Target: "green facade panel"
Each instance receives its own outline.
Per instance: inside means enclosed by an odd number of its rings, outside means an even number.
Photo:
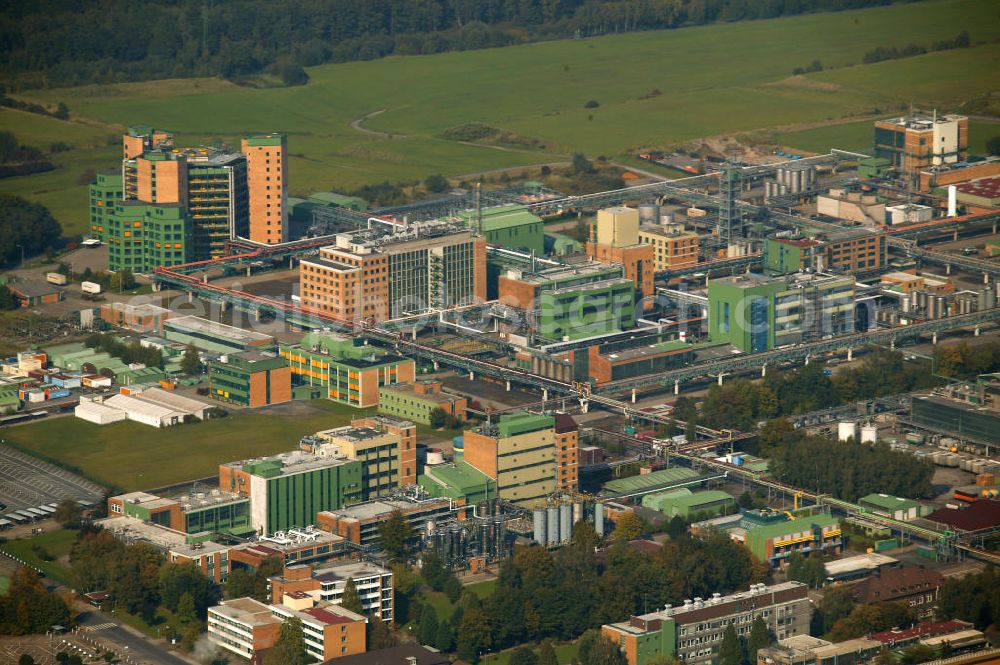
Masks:
[[[90,237],[105,242],[107,237],[108,219],[114,211],[116,203],[123,198],[123,178],[120,172],[98,173],[95,180],[89,187],[90,211]]]
[[[117,203],[107,222],[105,238],[109,249],[109,268],[113,271],[127,269],[137,273],[150,273],[157,267],[183,264],[192,261],[192,227],[189,219],[181,207],[175,204],[154,205],[129,201]]]
[[[362,466],[360,461],[351,461],[346,463],[320,468],[310,471],[274,477],[267,480],[267,533],[314,524],[317,512],[337,509],[362,500]]]

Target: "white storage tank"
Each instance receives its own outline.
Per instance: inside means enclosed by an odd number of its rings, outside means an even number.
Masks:
[[[876,443],[878,439],[878,428],[874,425],[866,425],[861,428],[861,443]]]
[[[436,465],[445,463],[443,452],[439,449],[430,449],[427,451],[426,464],[429,465]]]
[[[843,421],[838,424],[838,441],[847,441],[853,439],[857,433],[857,427],[855,422],[851,421]]]

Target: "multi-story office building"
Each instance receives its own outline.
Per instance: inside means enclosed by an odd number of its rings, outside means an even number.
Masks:
[[[635,284],[623,276],[624,271],[621,265],[590,261],[529,272],[513,269],[498,278],[499,303],[523,313],[528,333],[533,337],[554,341],[592,336],[622,331],[635,326]]]
[[[471,465],[496,482],[499,497],[521,505],[532,505],[541,501],[558,489],[562,460],[557,458],[555,436],[555,418],[523,412],[499,416],[498,422],[485,424],[474,430],[464,432],[464,461]]]
[[[235,237],[248,237],[249,229],[247,159],[244,155],[215,148],[200,147],[183,149],[180,153],[185,157],[188,174],[187,206],[192,225],[194,260],[220,257],[225,255],[227,241]]]
[[[429,221],[403,226],[389,223],[377,224],[367,230],[337,235],[336,244],[319,249],[319,258],[303,258],[300,264],[300,294],[303,307],[347,321],[373,322],[486,300],[486,240],[470,229],[439,221]]]
[[[102,241],[106,240],[106,229],[108,225],[108,220],[113,212],[117,201],[123,200],[123,180],[121,171],[99,172],[95,180],[90,186],[89,190],[90,204],[90,237]]]
[[[413,422],[385,416],[373,416],[352,421],[351,425],[322,431],[303,438],[301,444],[303,448],[322,456],[344,457],[359,461],[362,466],[362,499],[366,501],[384,496],[403,486],[416,484],[416,427]]]
[[[586,246],[586,252],[592,259],[605,263],[618,263],[624,267],[624,277],[635,284],[637,300],[650,299],[655,295],[653,282],[655,269],[654,246],[642,243],[639,234],[639,215],[637,209],[621,206],[599,210],[596,221],[590,228],[590,239]],[[653,306],[651,300],[643,304],[644,308]]]
[[[655,271],[662,271],[689,266],[699,263],[699,237],[696,233],[687,231],[680,225],[669,226],[644,226],[639,228],[639,241],[643,244],[653,245],[654,249],[653,258]]]
[[[291,400],[291,371],[286,361],[273,352],[265,352],[254,349],[224,356],[225,362],[221,359],[208,362],[209,389],[211,397],[218,400],[243,406],[254,407],[283,403]]]
[[[759,617],[764,619],[773,635],[780,639],[807,633],[812,612],[807,585],[797,582],[787,582],[770,586],[762,584],[752,585],[749,590],[725,596],[714,594],[712,598],[687,600],[679,607],[666,606],[663,610],[631,617],[630,621],[604,625],[601,633],[620,646],[629,665],[645,665],[652,661],[677,659],[690,664],[709,664],[716,660],[726,627],[733,624],[737,634],[745,638],[749,635],[753,621]]]
[[[366,618],[338,605],[319,600],[306,592],[293,592],[282,597],[281,602],[268,605],[251,598],[240,598],[224,601],[219,605],[208,608],[208,635],[210,640],[221,647],[247,659],[254,657],[255,653],[273,647],[279,637],[281,625],[290,618],[296,617],[301,623],[306,653],[318,660],[326,660],[365,652]]]
[[[885,233],[859,228],[819,234],[811,238],[769,238],[765,241],[764,256],[765,266],[768,272],[783,274],[809,269],[816,271],[835,270],[852,273],[867,272],[885,267],[888,263],[886,237]]]
[[[370,616],[375,615],[388,622],[393,621],[393,571],[368,562],[353,561],[326,564],[321,566],[294,565],[286,567],[281,574],[269,579],[272,602],[278,602],[287,594],[304,591],[323,601],[340,605],[348,579],[354,581],[365,613]]]
[[[295,617],[299,619],[302,628],[306,653],[311,657],[321,661],[327,661],[344,656],[365,653],[366,647],[366,618],[336,604],[315,600],[313,596],[304,592],[295,592],[285,596],[280,604],[272,605],[271,610],[277,616],[285,620]]]
[[[123,137],[123,157],[120,175],[100,174],[90,188],[91,237],[107,241],[111,249],[110,268],[148,271],[158,266],[224,256],[227,241],[235,237],[246,237],[264,243],[287,241],[287,187],[284,140],[279,134],[244,139],[244,153],[228,151],[225,147],[200,147],[174,148],[173,134],[142,125],[129,128]],[[171,237],[147,244],[134,242],[137,238],[149,235],[145,227],[135,236],[136,214],[147,214],[140,210],[118,211],[119,202],[150,205],[149,224],[164,214],[156,209],[174,209],[172,226],[181,225],[167,230]],[[115,212],[127,212],[128,228],[111,220]],[[251,231],[251,216],[256,223]]]
[[[853,332],[855,320],[854,281],[851,277],[799,273],[794,275],[773,277],[751,274],[721,278],[709,281],[709,334],[712,341],[725,341],[745,352],[759,352],[794,343]]]
[[[108,244],[109,260],[109,269],[116,271],[126,269],[136,273],[147,273],[157,267],[183,264],[192,260],[192,242],[191,227],[183,207],[176,203],[154,204],[133,200],[117,201],[112,211],[105,216],[103,239]]]
[[[425,528],[428,522],[438,519],[446,519],[450,517],[455,503],[453,499],[443,498],[422,498],[401,497],[383,500],[377,500],[354,504],[334,511],[324,511],[317,514],[316,524],[318,528],[339,535],[353,543],[366,546],[378,544],[380,537],[380,526],[397,510],[404,515],[415,531]]]
[[[219,466],[219,485],[222,490],[249,497],[252,528],[262,534],[268,535],[291,528],[312,525],[318,512],[335,509],[362,499],[362,462],[342,456],[322,455],[299,450],[268,457],[223,464]]]
[[[240,536],[252,533],[253,529],[250,522],[250,504],[247,498],[233,493],[213,489],[203,492],[194,492],[178,497],[163,497],[143,492],[133,492],[108,498],[108,515],[129,517],[187,534],[216,533],[227,533]]]
[[[875,158],[889,159],[893,166],[912,176],[916,176],[917,171],[923,168],[965,161],[968,154],[968,118],[960,115],[939,115],[935,112],[931,115],[916,114],[875,122],[874,137]]]
[[[243,138],[242,151],[246,156],[249,203],[249,240],[265,244],[281,243],[288,240],[288,199],[287,154],[285,136],[281,134],[269,134]]]
[[[312,386],[319,390],[324,398],[361,408],[378,406],[381,388],[414,381],[416,363],[410,358],[380,351],[365,345],[360,340],[333,334],[310,333],[305,335],[299,345],[280,347],[280,355],[288,364],[295,385]]]
[[[556,480],[558,489],[569,492],[574,492],[578,489],[579,447],[579,429],[573,418],[569,414],[559,413],[555,415],[554,429],[556,453],[557,476]]]
[[[430,425],[432,411],[439,409],[461,422],[466,419],[467,401],[464,397],[443,392],[441,381],[424,379],[410,384],[403,384],[384,386],[379,389],[379,410],[383,413]]]

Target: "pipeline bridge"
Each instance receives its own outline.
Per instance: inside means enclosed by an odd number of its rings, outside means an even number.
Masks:
[[[923,334],[930,334],[936,337],[938,333],[963,327],[979,327],[984,324],[1000,320],[1000,307],[987,310],[889,328],[851,334],[758,353],[736,355],[730,358],[692,365],[645,376],[617,380],[595,387],[593,391],[605,394],[633,391],[633,396],[638,389],[674,384],[676,394],[678,384],[686,380],[706,376],[722,376],[727,373],[762,367],[762,373],[766,372],[767,365],[807,359],[812,356],[830,352],[841,352],[847,349],[849,358],[854,348],[873,344],[895,346],[896,342],[917,337]]]

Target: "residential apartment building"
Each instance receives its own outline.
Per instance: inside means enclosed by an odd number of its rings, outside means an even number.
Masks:
[[[563,461],[557,460],[555,437],[555,419],[551,416],[522,413],[501,415],[496,423],[488,423],[464,433],[464,462],[468,463],[496,482],[499,497],[521,505],[534,505],[556,491]]]
[[[249,497],[251,521],[254,530],[261,534],[268,535],[292,528],[313,525],[317,512],[339,508],[350,503],[362,500],[363,492],[362,462],[342,456],[325,456],[299,450],[268,457],[222,464],[219,468],[219,485],[222,490]]]
[[[368,562],[351,561],[325,564],[321,566],[295,565],[285,567],[282,573],[269,579],[272,602],[278,602],[286,595],[299,591],[308,593],[321,600],[335,604],[340,604],[348,580],[354,580],[365,613],[370,616],[376,615],[386,622],[393,622],[393,571]]]
[[[733,624],[739,636],[748,637],[754,620],[759,617],[764,619],[773,635],[780,639],[807,633],[812,612],[807,585],[797,582],[787,582],[770,586],[762,584],[752,585],[749,590],[725,596],[716,593],[709,599],[686,600],[682,606],[675,607],[667,606],[661,610],[633,617],[625,622],[603,625],[601,633],[619,645],[629,665],[645,665],[652,661],[677,659],[690,664],[709,664],[716,660],[726,627]]]
[[[469,229],[441,221],[427,221],[404,226],[392,223],[375,224],[367,230],[337,235],[336,244],[319,249],[319,258],[303,259],[300,264],[300,290],[302,306],[347,321],[373,322],[486,300],[486,239]]]
[[[283,134],[272,133],[244,138],[242,142],[242,152],[246,155],[249,214],[248,225],[250,241],[266,244],[274,244],[288,241],[288,185],[286,140]]]
[[[229,403],[249,407],[256,407],[287,402],[291,400],[291,371],[286,360],[274,353],[252,349],[241,353],[229,354],[208,363],[209,389],[212,398]]]
[[[361,340],[333,334],[310,333],[305,335],[299,345],[280,347],[280,356],[288,363],[293,382],[297,386],[312,386],[319,390],[324,398],[361,408],[378,406],[381,388],[414,381],[415,365],[414,360],[398,355],[384,352],[365,345]]]
[[[360,462],[362,471],[361,496],[364,501],[384,496],[403,486],[416,484],[416,426],[410,421],[384,416],[373,416],[354,420],[351,425],[317,432],[302,439],[301,448],[320,456],[346,457]]]
[[[874,157],[890,160],[891,165],[914,177],[921,168],[964,162],[968,154],[968,117],[950,114],[940,116],[935,112],[931,115],[915,114],[874,122]]]
[[[598,210],[596,221],[590,228],[590,240],[586,244],[587,255],[593,259],[605,263],[618,263],[624,267],[624,277],[632,281],[635,286],[637,300],[650,299],[655,295],[653,282],[655,269],[654,246],[641,243],[639,235],[639,215],[637,209],[620,206]],[[653,305],[651,301],[644,303],[644,309]]]
[[[854,278],[812,273],[798,273],[790,276],[769,277],[755,274],[746,274],[710,280],[708,287],[709,313],[709,336],[713,342],[725,341],[745,352],[759,352],[790,344],[853,332],[855,324]]]
[[[622,265],[591,261],[587,261],[530,272],[516,269],[509,270],[498,278],[498,290],[500,305],[521,311],[528,335],[532,338],[553,341],[572,339],[623,331],[635,326],[635,284],[624,276]]]
[[[443,384],[438,380],[422,379],[409,384],[400,384],[384,386],[379,389],[379,410],[383,413],[428,425],[431,425],[431,413],[436,409],[440,409],[460,422],[466,420],[467,400],[463,397],[443,392],[442,388]]]
[[[697,264],[699,260],[699,237],[697,233],[687,231],[680,225],[671,225],[667,226],[641,226],[638,234],[640,243],[654,246],[653,263],[655,271],[665,271]]]

